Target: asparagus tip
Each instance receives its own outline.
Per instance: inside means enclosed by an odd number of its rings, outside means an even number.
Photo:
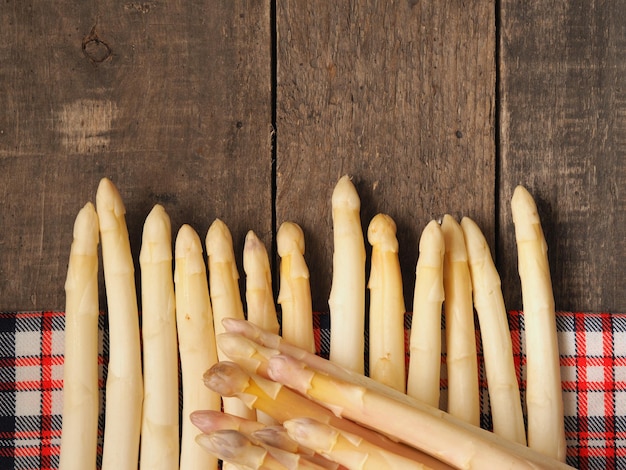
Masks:
[[[380,246],[383,251],[387,251],[398,252],[398,242],[396,236],[397,227],[395,222],[389,215],[380,213],[373,217],[369,225],[367,233],[368,240],[372,246],[376,245]]]
[[[204,383],[207,387],[223,396],[230,397],[241,391],[248,384],[249,376],[240,366],[232,362],[224,361],[220,361],[211,367],[203,376]]]
[[[347,175],[343,175],[338,181],[334,189],[331,200],[331,203],[334,208],[343,208],[355,210],[360,209],[360,199],[351,178]]]
[[[296,252],[304,254],[305,250],[305,242],[303,230],[299,225],[293,222],[283,222],[279,228],[277,235],[277,247],[279,256],[283,257],[292,253]]]

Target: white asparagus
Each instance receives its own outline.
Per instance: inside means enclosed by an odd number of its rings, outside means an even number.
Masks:
[[[364,372],[365,297],[365,262],[366,258],[363,232],[360,216],[360,198],[350,178],[346,175],[338,180],[332,195],[333,241],[334,245],[332,282],[329,300],[329,307],[331,323],[329,356],[332,361],[358,373]]]
[[[272,276],[268,254],[265,246],[251,229],[246,235],[243,252],[243,265],[246,276],[246,292],[247,320],[266,330],[279,334],[280,328],[272,286]],[[275,421],[263,413],[257,411],[257,420],[267,424],[274,424]]]
[[[285,429],[279,425],[267,425],[257,421],[253,421],[245,419],[225,413],[217,411],[198,410],[191,414],[191,420],[203,433],[208,434],[218,430],[229,429],[238,431],[270,449],[280,449],[293,453],[297,453],[311,461],[328,469],[337,470],[337,465],[319,456],[317,456],[309,449],[304,448],[289,438]]]
[[[96,201],[101,240],[104,277],[108,309],[109,341],[109,356],[106,386],[105,422],[102,466],[102,470],[115,470],[136,469],[138,464],[143,394],[143,386],[138,308],[134,272],[134,266],[125,215],[125,208],[121,197],[115,185],[104,177],[97,188]]]
[[[554,301],[546,243],[535,201],[529,192],[522,186],[517,186],[512,197],[511,204],[518,254],[518,267],[521,284],[525,332],[527,367],[526,403],[528,419],[528,446],[564,462],[566,455],[566,448],[564,428],[563,401]]]
[[[227,318],[245,319],[239,284],[239,275],[234,253],[232,235],[226,224],[221,219],[216,219],[209,228],[206,237],[206,247],[208,259],[210,296],[214,320],[214,330],[216,335],[223,332],[222,319]],[[237,399],[223,398],[224,411],[249,419],[256,419],[255,413]],[[217,353],[219,361],[225,359],[223,353],[218,348]]]
[[[286,342],[279,336],[262,330],[249,322],[232,319],[225,319],[224,324],[227,331],[217,337],[219,347],[228,352],[228,356],[248,371],[267,377],[267,366],[270,358],[280,353],[296,358],[315,370],[366,388],[375,390],[380,393],[413,406],[421,402],[405,394],[363,375],[347,369],[320,356],[312,354]],[[440,412],[436,408],[432,408],[436,413]]]
[[[87,470],[96,468],[99,402],[98,371],[98,327],[99,309],[98,286],[98,254],[99,232],[98,218],[93,203],[87,203],[77,214],[73,229],[73,240],[71,244],[65,288],[66,297],[65,320],[65,342],[64,351],[62,428],[59,469],[64,470]]]
[[[445,295],[444,307],[446,343],[446,360],[448,383],[448,403],[447,412],[476,426],[480,426],[480,405],[476,337],[472,296],[471,280],[462,228],[452,216],[446,214],[443,218],[441,226],[445,242],[444,268],[443,275]]]
[[[377,214],[370,222],[367,234],[369,242],[372,246],[371,263],[371,270],[368,286],[370,292],[369,337],[369,375],[375,380],[403,392],[406,390],[406,357],[404,335],[404,315],[406,311],[404,300],[402,277],[398,254],[399,248],[396,236],[396,225],[393,219],[385,214]]]
[[[182,375],[182,433],[180,447],[180,468],[184,470],[218,469],[218,459],[203,450],[195,441],[196,432],[189,417],[196,410],[221,410],[221,399],[220,395],[204,386],[201,375],[218,361],[206,268],[201,242],[197,233],[190,225],[182,225],[177,234],[175,248],[175,268],[174,272],[177,328],[179,343],[180,362]]]
[[[258,326],[274,333],[278,333],[280,327],[277,316],[276,307],[273,295],[271,270],[268,255],[265,246],[253,231],[249,231],[245,238],[243,254],[243,265],[246,276],[246,295],[247,319]]]
[[[270,357],[279,353],[276,349],[268,348],[259,344],[252,340],[237,333],[226,332],[216,336],[218,348],[223,351],[230,361],[236,362],[245,370],[250,373],[266,376],[265,368]]]
[[[430,455],[455,468],[468,469],[498,468],[535,470],[542,469],[572,469],[565,464],[526,447],[499,437],[491,432],[469,424],[444,412],[418,402],[411,404],[393,398],[362,385],[354,384],[314,370],[290,356],[276,355],[269,360],[268,374],[271,379],[304,395],[332,411],[339,416],[376,430]]]
[[[236,468],[271,470],[286,470],[287,468],[283,464],[273,457],[271,453],[265,448],[254,443],[246,436],[238,431],[229,429],[214,431],[208,434],[201,434],[196,437],[196,441],[207,451],[213,454],[226,463],[230,463]]]
[[[237,363],[222,360],[203,375],[206,386],[225,396],[234,396],[238,397],[249,406],[263,411],[281,423],[289,419],[305,416],[313,416],[318,420],[329,424],[337,428],[364,437],[380,446],[398,454],[414,460],[427,462],[436,469],[449,470],[449,466],[437,462],[431,457],[418,450],[391,440],[379,433],[348,420],[340,418],[337,414],[339,410],[331,410],[274,381],[247,372]]]
[[[439,407],[440,394],[442,315],[442,306],[444,301],[443,270],[443,264],[445,249],[445,244],[440,225],[437,221],[431,220],[424,229],[420,238],[419,249],[419,256],[416,267],[416,274],[412,318],[409,343],[409,363],[407,383],[407,394],[435,408]]]
[[[338,429],[309,417],[302,417],[285,421],[283,425],[289,436],[298,443],[313,450],[319,454],[350,469],[359,470],[400,469],[426,470],[432,468],[420,463],[403,457],[381,448],[361,437]]]
[[[140,448],[140,469],[179,469],[179,428],[178,347],[176,327],[175,298],[172,265],[172,240],[170,219],[163,206],[156,204],[145,220],[139,259],[141,275],[143,368],[144,390]]]
[[[208,451],[213,453],[224,461],[224,464],[228,464],[238,469],[281,470],[322,470],[326,468],[319,465],[310,460],[307,456],[270,446],[254,439],[247,435],[238,431],[230,429],[224,429],[197,436],[197,442]]]
[[[251,437],[260,442],[267,445],[289,451],[295,453],[303,453],[311,455],[314,453],[309,449],[300,445],[289,436],[286,429],[281,425],[272,425],[253,431],[250,435]]]
[[[482,346],[490,400],[490,406],[494,432],[505,438],[526,445],[526,434],[519,389],[513,357],[511,336],[508,323],[507,312],[502,294],[500,277],[494,264],[488,244],[482,232],[476,223],[468,217],[464,217],[461,222],[468,255],[472,284],[474,304],[480,324]]]
[[[208,262],[210,295],[214,318],[214,324],[215,334],[223,333],[222,318],[229,318],[244,319],[244,314],[239,285],[239,275],[235,259],[232,236],[230,231],[226,224],[220,219],[216,219],[209,228],[206,238],[206,246]],[[221,355],[218,350],[218,356],[221,361]]]
[[[250,420],[216,410],[196,410],[190,414],[190,419],[193,424],[204,433],[209,433],[221,429],[228,429],[235,430],[247,435],[251,435],[255,432],[266,428],[267,426],[261,422]]]
[[[324,469],[331,470],[337,470],[341,467],[339,464],[326,458],[299,444],[290,437],[286,429],[281,425],[272,425],[251,433],[251,438],[265,445],[270,449],[280,449],[298,455],[301,462],[305,460],[313,463]]]
[[[389,406],[402,415],[404,409],[411,413],[413,408],[419,413],[427,413],[437,420],[447,421],[442,426],[451,425],[453,430],[459,428],[469,441],[476,439],[487,449],[493,446],[502,447],[503,451],[516,455],[530,462],[538,463],[542,469],[548,461],[548,468],[571,468],[531,450],[527,447],[505,439],[495,434],[468,423],[436,408],[425,404],[407,395],[364,376],[348,370],[319,356],[311,354],[285,342],[278,336],[262,330],[249,322],[229,319],[224,322],[229,335],[241,335],[262,346],[250,361],[250,367],[256,360],[258,372],[269,378],[268,368],[270,359],[280,354],[299,361],[308,368],[321,373],[330,380],[335,380],[349,384],[343,399],[341,394],[327,396],[325,400],[315,400],[330,410],[340,412],[347,405],[341,400],[346,399],[353,409],[359,410],[359,399],[351,402],[352,393],[356,395],[373,392],[375,397],[374,405],[379,405],[378,414],[386,419],[392,419],[392,415],[387,416],[386,407]],[[398,432],[412,432],[420,429],[417,425],[420,421],[416,421],[403,428],[402,424],[396,428]],[[296,379],[292,386],[288,380],[283,381],[279,381],[304,393]],[[375,417],[371,417],[372,426],[380,430],[395,423],[382,423],[383,427],[376,425]],[[247,349],[255,347],[242,342],[242,348]],[[289,409],[297,409],[299,405],[293,405]],[[252,358],[253,354],[247,352],[248,357]],[[310,412],[307,416],[318,416]],[[267,363],[262,364],[264,356]],[[430,466],[436,466],[431,461]],[[420,419],[418,414],[415,419]],[[283,402],[281,398],[276,400]],[[351,429],[345,429],[352,433]],[[334,425],[333,421],[328,423]],[[282,414],[283,409],[279,408]]]
[[[313,327],[311,290],[309,279],[309,271],[304,257],[305,247],[304,233],[298,224],[291,222],[283,222],[279,228],[277,235],[277,247],[278,253],[281,258],[280,267],[280,290],[277,302],[281,305],[282,315],[282,335],[285,340],[291,343],[311,352],[315,352],[315,345]]]

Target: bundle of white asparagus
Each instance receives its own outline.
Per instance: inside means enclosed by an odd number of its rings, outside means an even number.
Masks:
[[[98,244],[101,240],[110,337],[102,469],[210,469],[219,467],[241,469],[482,469],[487,468],[542,469],[567,468],[555,312],[544,236],[533,198],[522,186],[515,189],[512,201],[526,328],[527,355],[526,430],[507,317],[498,274],[480,227],[467,217],[459,222],[449,215],[425,225],[419,244],[408,351],[405,347],[404,317],[405,307],[395,222],[386,214],[377,214],[368,225],[367,239],[371,245],[371,271],[366,285],[364,236],[360,216],[360,198],[349,176],[339,179],[332,196],[334,247],[332,288],[329,300],[331,329],[329,361],[316,354],[309,273],[305,258],[304,232],[295,222],[285,221],[277,232],[280,292],[274,300],[269,258],[264,243],[250,230],[242,250],[246,292],[242,296],[232,237],[226,224],[217,218],[206,235],[206,259],[199,235],[188,225],[182,226],[173,242],[169,215],[157,204],[146,218],[140,254],[141,328],[133,264],[122,199],[115,185],[105,177],[98,188],[95,207],[88,203],[77,216],[68,267],[63,422],[60,469],[96,469],[99,395],[97,384]],[[493,429],[481,429],[475,313],[479,320]],[[440,400],[441,352],[445,352],[448,383],[447,402]],[[370,288],[368,317],[366,313],[365,288]],[[442,314],[445,320],[445,335],[442,343]]]

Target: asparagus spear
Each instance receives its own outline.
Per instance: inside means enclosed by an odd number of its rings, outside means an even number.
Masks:
[[[357,385],[308,368],[304,363],[286,355],[278,355],[270,358],[268,372],[271,379],[308,397],[331,410],[337,415],[376,430],[426,453],[455,468],[472,469],[497,468],[520,469],[564,469],[571,468],[563,463],[518,444],[501,438],[490,432],[469,424],[444,412],[417,402],[411,405],[361,385]]]
[[[410,355],[407,384],[407,394],[435,408],[439,406],[440,396],[441,344],[441,326],[442,306],[444,299],[443,272],[443,263],[445,248],[445,244],[440,225],[433,219],[427,224],[422,233],[419,246],[419,257],[417,262],[412,319],[409,344]]]
[[[312,449],[321,455],[350,469],[368,470],[391,469],[399,468],[404,469],[428,469],[432,468],[400,456],[381,448],[362,438],[317,421],[309,417],[288,419],[283,424],[290,437],[302,445]]]
[[[236,396],[249,406],[266,413],[281,423],[289,419],[305,416],[314,417],[320,421],[341,429],[363,437],[395,453],[417,461],[432,462],[432,458],[417,450],[390,440],[378,433],[358,425],[353,422],[336,416],[337,410],[332,411],[317,403],[304,397],[279,383],[245,372],[238,364],[226,361],[221,361],[204,374],[204,380],[207,387],[225,396]],[[440,466],[436,468],[450,468],[446,466]]]
[[[277,245],[278,253],[281,258],[280,269],[280,289],[278,300],[282,309],[282,336],[287,341],[311,352],[315,353],[315,344],[313,332],[311,291],[309,281],[309,271],[304,258],[305,249],[303,232],[300,226],[292,222],[284,222],[279,228],[277,235]]]
[[[298,468],[316,470],[320,468],[316,466],[309,466],[304,462],[299,462],[294,466],[285,466],[274,454],[264,447],[253,442],[245,435],[237,431],[228,429],[214,431],[208,434],[201,434],[196,437],[197,442],[206,450],[224,461],[234,465],[238,468],[242,467],[246,469],[279,470],[296,469]]]
[[[223,323],[228,333],[219,335],[217,339],[219,347],[228,351],[228,356],[247,370],[261,375],[267,378],[267,367],[269,358],[280,353],[296,358],[315,370],[330,375],[357,385],[361,385],[391,397],[396,400],[405,402],[412,406],[421,403],[405,394],[361,374],[353,372],[319,356],[310,353],[285,342],[279,336],[263,330],[246,321],[231,319],[225,319]],[[245,341],[243,337],[250,341]]]
[[[175,266],[174,277],[176,293],[176,315],[182,378],[182,431],[180,449],[180,468],[185,470],[198,469],[218,469],[218,463],[216,458],[202,449],[195,441],[195,431],[189,418],[191,413],[196,410],[221,410],[221,397],[215,392],[206,388],[201,379],[203,373],[217,362],[217,352],[206,268],[200,239],[196,231],[190,225],[182,225],[177,234],[175,248]]]
[[[385,214],[378,214],[371,221],[367,232],[368,240],[372,246],[371,265],[371,272],[368,285],[370,292],[369,338],[369,375],[374,379],[402,392],[406,391],[406,361],[404,339],[404,315],[406,311],[403,292],[402,278],[398,255],[398,242],[396,236],[396,225],[392,218]]]
[[[286,431],[281,425],[266,425],[260,422],[245,419],[217,411],[208,411],[202,410],[191,413],[191,420],[203,433],[207,434],[222,429],[229,429],[238,431],[245,435],[250,437],[253,441],[263,444],[266,448],[279,449],[295,454],[300,454],[300,457],[305,457],[309,460],[328,469],[337,470],[337,465],[321,457],[317,456],[310,450],[299,445],[288,436]]]
[[[527,373],[526,402],[528,418],[528,446],[538,451],[564,462],[566,455],[566,449],[564,427],[563,404],[554,299],[547,253],[547,247],[536,205],[532,196],[522,185],[515,188],[511,202],[511,206],[518,252],[518,266],[522,290],[527,360]]]
[[[304,453],[313,454],[310,450],[301,446],[295,441],[289,437],[285,428],[281,425],[270,425],[254,431],[249,435],[254,439],[267,445],[289,451],[295,453]]]
[[[218,346],[225,352],[229,358],[250,373],[260,375],[265,378],[269,378],[267,368],[271,357],[281,354],[289,355],[300,360],[313,369],[349,382],[367,387],[398,400],[415,403],[415,400],[403,393],[363,375],[355,373],[321,357],[307,352],[285,342],[273,342],[270,337],[268,343],[261,341],[257,342],[242,334],[230,331],[217,336]],[[246,322],[239,322],[229,319],[226,323],[229,330],[234,326],[246,325]],[[273,343],[275,348],[264,346],[258,343],[268,344]]]
[[[329,301],[331,323],[330,344],[330,360],[361,374],[364,370],[364,332],[365,310],[365,252],[363,232],[360,217],[360,199],[350,178],[346,175],[340,178],[335,187],[332,196],[333,238],[334,242],[332,283]]]
[[[313,452],[312,450],[301,445],[290,437],[284,426],[280,425],[271,425],[259,430],[255,431],[250,434],[251,438],[270,448],[276,448],[298,455],[300,459],[308,461],[328,470],[338,470],[341,465],[320,455]]]
[[[231,232],[223,221],[216,219],[210,226],[206,237],[209,271],[209,283],[211,300],[214,318],[214,326],[215,334],[223,333],[222,319],[230,317],[244,320],[244,313],[238,281],[239,277],[235,259]],[[223,399],[224,411],[250,419],[255,419],[255,414],[248,408],[236,399]],[[218,360],[226,359],[218,348]]]
[[[144,392],[140,449],[140,469],[178,469],[179,461],[179,441],[178,350],[172,258],[171,227],[170,219],[164,208],[157,204],[148,215],[145,222],[139,259],[141,270],[142,304],[142,340],[143,354]]]
[[[444,309],[446,336],[446,359],[448,382],[448,413],[477,426],[480,426],[480,406],[476,341],[472,298],[471,281],[463,232],[459,223],[447,213],[443,218],[441,227],[445,242],[444,268],[443,275],[445,295]]]
[[[214,317],[214,325],[215,333],[218,334],[224,331],[221,322],[222,318],[231,318],[244,319],[244,314],[238,282],[239,276],[235,260],[232,237],[230,231],[225,223],[217,218],[209,228],[206,238],[208,260],[210,295]],[[218,350],[218,356],[221,360],[221,355]]]
[[[257,421],[250,420],[216,410],[196,410],[190,414],[190,419],[193,424],[204,433],[209,433],[221,429],[228,429],[235,430],[247,435],[250,435],[255,432],[266,428],[266,425]]]
[[[87,203],[78,213],[75,220],[65,285],[66,298],[65,321],[65,342],[63,375],[63,393],[62,430],[59,469],[64,470],[84,470],[96,468],[99,396],[98,379],[98,321],[99,311],[98,288],[98,258],[99,228],[97,215],[93,203]]]
[[[501,289],[501,282],[486,240],[477,224],[468,217],[464,217],[461,222],[466,244],[472,281],[474,304],[480,325],[484,359],[490,398],[491,412],[494,432],[506,438],[524,445],[526,444],[526,437],[518,383],[513,359],[511,337],[508,325],[507,313]]]
[[[262,328],[277,334],[280,329],[272,287],[272,278],[268,254],[264,245],[253,231],[249,231],[245,239],[243,254],[243,264],[246,275],[246,288],[247,320]],[[256,419],[266,424],[274,424],[274,420],[258,411]]]
[[[106,386],[105,426],[102,465],[103,470],[113,470],[136,469],[138,464],[139,445],[143,394],[139,324],[133,260],[125,218],[125,208],[118,190],[110,180],[103,178],[97,188],[96,201],[102,248],[103,267],[108,309],[109,337],[109,357]]]
[[[243,265],[246,276],[246,291],[247,319],[253,323],[264,329],[275,333],[279,333],[279,324],[273,295],[272,284],[272,279],[268,255],[265,246],[253,231],[249,231],[246,236],[244,244],[243,257]]]
[[[266,369],[270,357],[279,353],[277,350],[262,346],[247,338],[237,333],[225,332],[216,337],[217,344],[219,349],[224,352],[228,359],[238,364],[245,370],[250,373],[257,374],[266,377]]]
[[[503,447],[508,452],[519,455],[530,461],[546,462],[543,456],[531,451],[525,447],[507,440],[452,416],[436,408],[427,405],[409,396],[366,377],[347,370],[319,356],[313,355],[283,341],[275,335],[261,330],[248,322],[229,319],[224,321],[227,331],[233,335],[233,349],[236,343],[235,338],[239,333],[252,340],[252,343],[243,343],[242,348],[254,348],[254,342],[276,347],[273,352],[269,347],[263,346],[257,350],[256,356],[250,360],[250,366],[257,362],[257,368],[258,372],[270,377],[268,369],[270,358],[279,355],[277,349],[283,355],[297,358],[313,370],[320,372],[325,376],[350,384],[350,386],[365,389],[408,408],[415,408],[421,412],[428,413],[438,420],[443,419],[451,423],[453,428],[460,427],[469,436],[474,435],[487,446]],[[337,409],[332,400],[324,405],[333,410]],[[379,416],[388,416],[382,406]],[[551,459],[547,459],[548,465],[555,464]],[[556,468],[569,468],[561,466],[556,462]],[[263,364],[263,357],[267,358],[267,363]],[[247,356],[253,356],[248,351]],[[344,405],[340,404],[339,409]]]

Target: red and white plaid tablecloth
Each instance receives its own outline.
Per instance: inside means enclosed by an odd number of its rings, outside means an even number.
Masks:
[[[626,314],[558,312],[557,318],[565,410],[565,426],[568,449],[567,460],[570,465],[582,469],[626,469]],[[0,313],[0,469],[56,469],[58,465],[61,427],[64,332],[64,313],[48,312]],[[513,310],[510,314],[510,324],[516,363],[523,395],[525,365],[523,315]],[[327,357],[329,344],[329,316],[316,314],[314,319],[319,354]],[[101,386],[103,390],[106,370],[107,343],[104,313],[100,318]],[[482,426],[489,429],[488,397],[483,371],[481,371],[482,403],[483,407]],[[445,354],[443,360],[442,386],[445,394]],[[405,323],[408,332],[410,325],[410,314],[407,314]]]

